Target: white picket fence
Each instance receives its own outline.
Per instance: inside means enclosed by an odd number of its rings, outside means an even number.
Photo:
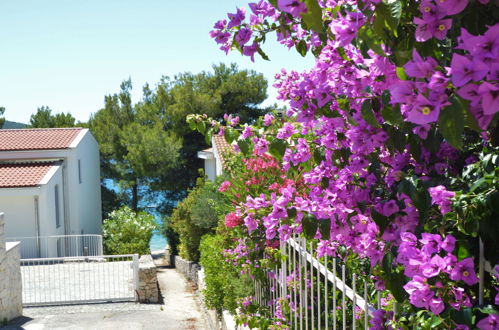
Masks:
[[[308,242],[305,238],[294,237],[283,243],[280,248],[281,255],[285,256],[280,266],[273,270],[274,276],[270,276],[265,283],[255,281],[255,299],[258,304],[268,307],[274,316],[276,312],[278,301],[285,298],[291,307],[291,312],[287,320],[292,329],[345,329],[370,328],[369,319],[376,308],[368,301],[374,296],[379,305],[381,296],[379,292],[369,292],[368,282],[361,281],[357,274],[351,274],[351,278],[347,278],[346,266],[333,258],[324,257],[320,259],[314,257],[314,248],[312,242]],[[351,319],[347,320],[347,308],[351,308]],[[299,273],[297,281],[295,275]],[[289,282],[287,276],[291,277]]]

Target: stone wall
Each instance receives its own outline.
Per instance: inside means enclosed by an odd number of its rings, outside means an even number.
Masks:
[[[142,255],[139,260],[139,291],[138,289],[139,302],[144,303],[158,303],[159,301],[160,294],[157,277],[157,271],[151,255]]]
[[[5,321],[8,321],[22,315],[22,284],[20,266],[20,246],[19,242],[5,243],[4,230],[4,224],[3,213],[0,213],[0,324]]]
[[[201,267],[196,263],[192,261],[185,260],[179,256],[175,256],[175,268],[181,273],[188,279],[198,285],[198,273]]]

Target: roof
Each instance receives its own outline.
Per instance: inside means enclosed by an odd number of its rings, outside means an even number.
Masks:
[[[222,166],[225,166],[225,160],[224,155],[229,152],[233,152],[233,149],[229,143],[227,141],[224,136],[223,136],[217,134],[213,135],[214,146],[217,152],[217,155],[220,160],[222,164]]]
[[[46,175],[47,175],[52,167],[59,164],[56,162],[32,162],[28,163],[0,163],[0,188],[36,187],[41,184]]]
[[[0,129],[0,151],[11,151],[34,150],[43,150],[68,149],[83,129],[84,128],[43,128],[39,129]]]

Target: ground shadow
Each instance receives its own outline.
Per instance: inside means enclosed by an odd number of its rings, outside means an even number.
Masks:
[[[33,320],[32,318],[24,316],[20,316],[7,323],[7,325],[3,326],[0,323],[0,329],[5,330],[24,329],[23,325]]]

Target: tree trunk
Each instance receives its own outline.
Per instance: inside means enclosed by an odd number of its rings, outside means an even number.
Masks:
[[[138,184],[136,183],[132,186],[132,208],[134,212],[137,212],[138,210]],[[136,182],[138,181],[134,181]]]

